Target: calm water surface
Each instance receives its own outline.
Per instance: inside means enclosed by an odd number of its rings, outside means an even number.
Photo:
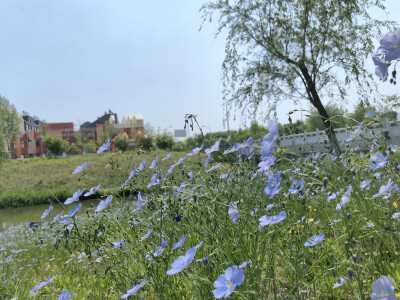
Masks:
[[[37,205],[28,207],[11,208],[5,209],[0,209],[0,231],[8,228],[8,227],[20,225],[20,224],[28,226],[31,221],[35,221],[39,223],[41,220],[41,216],[45,210],[49,208],[50,204],[45,204],[41,205]],[[57,203],[52,204],[53,208],[52,212],[43,221],[51,221],[56,215],[64,210],[64,214],[67,214],[69,210],[75,207],[80,203],[82,204],[82,208],[78,211],[77,215],[85,213],[85,208],[97,207],[100,201],[101,200],[88,200],[84,201],[78,201],[68,205],[64,205]]]

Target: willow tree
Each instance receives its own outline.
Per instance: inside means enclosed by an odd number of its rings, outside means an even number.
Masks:
[[[296,102],[306,98],[318,112],[322,120],[332,148],[339,154],[340,150],[333,126],[322,100],[346,100],[348,88],[356,85],[359,96],[368,95],[376,88],[371,75],[366,69],[365,60],[373,51],[373,41],[376,35],[380,33],[379,28],[389,23],[373,19],[369,14],[372,8],[385,9],[381,0],[215,0],[207,3],[200,9],[203,13],[203,22],[212,21],[216,15],[219,23],[217,35],[227,33],[223,74],[224,100],[228,107],[236,106],[244,113],[254,114],[262,103],[267,103],[269,111],[276,111],[277,104],[283,100],[291,99]]]

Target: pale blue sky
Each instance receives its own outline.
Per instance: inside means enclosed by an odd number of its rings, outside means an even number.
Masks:
[[[199,32],[201,21],[200,6],[207,1],[199,0],[121,0],[115,1],[83,0],[0,0],[0,94],[10,100],[20,112],[24,110],[49,122],[72,122],[76,124],[94,120],[110,108],[121,118],[125,114],[142,114],[145,121],[162,130],[171,126],[169,130],[183,128],[185,113],[196,113],[201,124],[208,127],[213,131],[223,130],[223,115],[221,89],[221,66],[224,56],[225,41],[222,36],[214,40],[217,23],[208,24]],[[287,102],[279,107],[279,121],[286,123],[288,111],[295,108]],[[395,4],[399,0],[389,0],[387,6],[393,9],[389,17],[393,19],[400,14],[400,8]],[[398,91],[386,82],[383,89],[389,94]],[[239,114],[236,122],[230,121],[230,128],[239,128]],[[369,62],[369,69],[373,72],[373,63]],[[303,108],[309,107],[304,101]]]

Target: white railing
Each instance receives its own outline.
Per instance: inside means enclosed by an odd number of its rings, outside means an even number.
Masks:
[[[346,141],[350,136],[359,126],[355,126],[351,128],[341,128],[335,129],[336,134],[341,150],[344,151],[348,147],[357,147],[361,150],[369,149],[371,145],[370,141],[376,139],[386,142],[390,139],[390,143],[396,145],[400,145],[400,124],[396,121],[390,121],[392,122],[376,123],[372,124],[367,127],[364,125],[362,131],[355,136],[353,140],[346,142]],[[288,136],[281,136],[280,139],[279,146],[285,149],[298,153],[325,152],[330,151],[330,146],[328,138],[325,131],[317,131],[315,132],[309,132],[300,134],[296,134]]]

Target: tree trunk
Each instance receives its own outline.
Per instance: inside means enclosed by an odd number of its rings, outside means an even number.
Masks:
[[[333,124],[330,119],[330,118],[321,101],[317,89],[316,91],[315,83],[309,73],[307,68],[303,62],[298,62],[298,66],[305,80],[304,84],[306,88],[308,96],[310,101],[317,110],[323,122],[325,129],[327,135],[331,146],[334,151],[335,149],[335,154],[339,156],[341,152],[337,138],[334,129]]]

